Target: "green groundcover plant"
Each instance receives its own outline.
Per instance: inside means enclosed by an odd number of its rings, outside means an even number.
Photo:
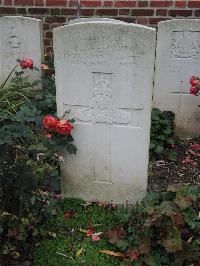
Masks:
[[[174,113],[173,113],[169,111],[162,111],[156,108],[152,108],[151,121],[151,131],[150,152],[150,158],[153,159],[162,159],[164,158],[172,160],[176,160],[176,153],[173,148],[174,143],[175,145],[174,128],[175,126],[174,121],[175,117]]]
[[[140,266],[144,265],[153,266],[158,266],[162,265],[169,266],[198,265],[200,258],[200,218],[199,211],[200,189],[200,185],[169,185],[167,192],[153,193],[148,193],[142,202],[137,204],[133,207],[126,209],[122,208],[118,214],[120,226],[118,228],[118,232],[114,234],[116,237],[113,243],[115,245],[122,251],[123,251],[127,259],[120,265],[129,265]],[[112,229],[108,238],[112,240],[114,232]]]
[[[34,68],[33,62],[30,58],[23,60],[18,60],[18,64],[13,70],[6,81],[1,85],[0,92],[0,150],[1,150],[0,163],[0,252],[14,257],[18,257],[25,252],[34,236],[37,225],[46,217],[55,213],[54,205],[55,193],[59,193],[60,189],[59,170],[60,162],[63,160],[62,151],[63,146],[70,154],[75,154],[76,151],[71,134],[73,120],[69,121],[63,118],[57,118],[55,115],[55,88],[53,76],[42,80],[30,82],[26,75],[38,70]],[[5,103],[9,103],[8,107]]]

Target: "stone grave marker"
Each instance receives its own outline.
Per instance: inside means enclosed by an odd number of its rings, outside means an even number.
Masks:
[[[64,196],[80,197],[87,200],[112,200],[117,203],[132,202],[142,199],[146,192],[149,146],[153,75],[155,51],[155,37],[156,33],[154,29],[142,26],[114,21],[97,19],[84,22],[77,20],[73,24],[54,29],[54,44],[58,117],[70,109],[70,116],[76,120],[73,136],[78,150],[76,155],[66,155],[61,171],[62,177],[62,191]]]
[[[40,20],[32,18],[16,16],[5,16],[0,18],[0,83],[2,83],[7,77],[16,64],[17,59],[31,58],[33,61],[35,66],[40,69],[41,62],[43,50],[42,39],[42,25]],[[33,79],[38,79],[41,75],[41,71],[33,71],[30,76]]]
[[[200,131],[200,109],[198,106],[200,103],[200,98],[189,94],[189,90],[190,86],[189,81],[191,76],[200,76],[200,20],[194,19],[177,19],[169,21],[160,22],[158,28],[156,56],[155,84],[154,87],[154,106],[163,110],[169,110],[174,112],[176,117],[175,121],[176,123],[176,134],[183,136],[192,136],[199,135]]]

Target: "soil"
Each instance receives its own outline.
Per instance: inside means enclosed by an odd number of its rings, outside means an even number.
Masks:
[[[171,184],[186,183],[191,184],[193,183],[200,184],[200,138],[190,138],[186,139],[177,139],[177,144],[174,145],[174,150],[176,151],[177,157],[176,161],[162,160],[158,160],[150,163],[149,168],[148,191],[161,191],[166,190],[167,186]]]

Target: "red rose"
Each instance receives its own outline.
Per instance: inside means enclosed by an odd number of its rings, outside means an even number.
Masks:
[[[59,120],[58,122],[57,120],[56,129],[55,128],[56,132],[61,134],[66,135],[70,134],[72,129],[73,129],[73,127],[68,121],[64,120]]]
[[[199,92],[200,88],[198,88],[194,86],[193,85],[190,89],[190,94],[192,94],[196,96],[197,96],[198,92]]]
[[[200,85],[200,81],[197,77],[193,76],[192,78],[191,76],[190,83],[192,86],[192,87]]]
[[[48,115],[44,117],[42,122],[45,128],[49,130],[55,130],[55,129],[57,125],[57,119],[50,115]]]
[[[26,68],[33,69],[33,60],[31,59],[23,59],[22,61],[21,59],[20,65],[22,69],[28,69]]]

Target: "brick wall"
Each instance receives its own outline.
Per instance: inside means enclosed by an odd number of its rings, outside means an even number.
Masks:
[[[156,27],[157,23],[160,21],[176,18],[200,18],[200,1],[196,0],[135,0],[80,0],[81,4],[80,17],[90,17],[94,16],[103,17],[110,17],[128,22],[136,23]],[[0,0],[0,16],[7,15],[18,15],[34,17],[43,20],[44,36],[45,54],[52,50],[52,29],[62,25],[69,20],[76,18],[77,8],[77,0]]]

